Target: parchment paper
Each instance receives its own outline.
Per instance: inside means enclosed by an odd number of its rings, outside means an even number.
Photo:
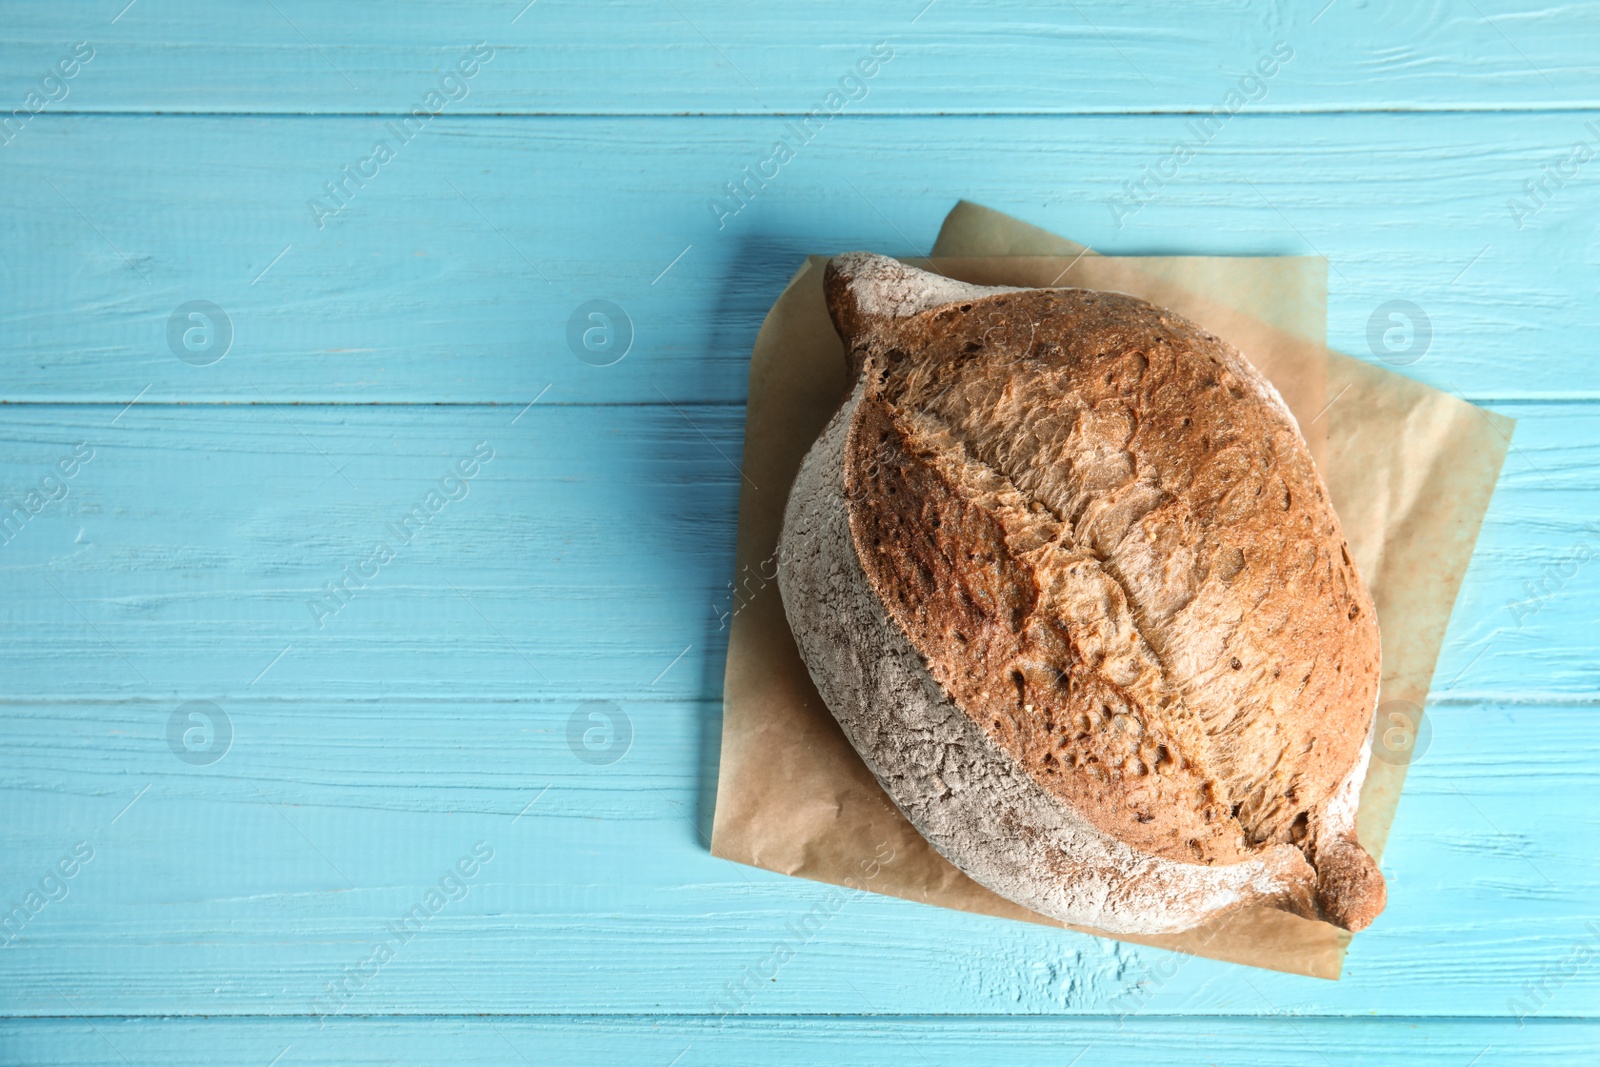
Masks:
[[[978,284],[1079,286],[1128,292],[1180,312],[1237,346],[1272,380],[1296,415],[1332,496],[1358,567],[1373,590],[1382,634],[1382,703],[1398,698],[1423,706],[1453,604],[1515,423],[1387,370],[1325,349],[1326,262],[1314,257],[1110,257],[965,201],[947,217],[931,261],[906,261]],[[817,695],[792,640],[775,580],[775,552],[788,490],[803,456],[846,392],[843,351],[824,308],[820,277],[827,257],[810,257],[771,310],[757,338],[752,360],[718,786],[712,841],[713,854],[773,871],[977,913],[1062,927],[977,885],[937,854],[888,800]],[[1337,979],[1350,935],[1329,925],[1270,909],[1248,908],[1184,933],[1149,937],[1096,934],[1254,966]],[[1362,797],[1357,832],[1368,850],[1380,857],[1404,783],[1405,765],[1373,759]]]

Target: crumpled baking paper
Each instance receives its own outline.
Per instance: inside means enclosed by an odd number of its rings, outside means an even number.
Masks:
[[[1383,660],[1378,729],[1358,817],[1359,839],[1379,858],[1396,812],[1410,751],[1454,601],[1510,441],[1514,421],[1386,369],[1326,348],[1326,261],[1317,257],[1108,257],[997,212],[963,201],[947,217],[930,259],[905,261],[958,279],[989,285],[1085,287],[1125,292],[1177,311],[1234,344],[1271,380],[1295,414],[1332,497],[1357,565],[1371,588],[1379,613]],[[800,268],[763,322],[752,357],[712,853],[780,873],[966,911],[1064,928],[1259,967],[1336,980],[1351,935],[1330,925],[1265,907],[1239,909],[1195,930],[1156,936],[1127,936],[1063,924],[1010,902],[975,883],[934,851],[890,802],[820,700],[792,640],[776,583],[776,550],[787,493],[803,457],[847,391],[843,350],[825,310],[821,280],[827,256],[812,256]]]

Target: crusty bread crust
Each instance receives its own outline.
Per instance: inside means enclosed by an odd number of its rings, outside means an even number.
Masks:
[[[859,564],[845,483],[845,458],[863,389],[860,384],[808,455],[791,490],[780,547],[778,580],[797,643],[820,693],[858,752],[902,812],[942,855],[982,885],[1041,914],[1114,933],[1152,934],[1190,928],[1230,908],[1257,902],[1312,915],[1312,870],[1296,849],[1278,845],[1235,863],[1206,867],[1153,856],[1104,831],[1034,777],[947,693],[901,628],[890,617]]]
[[[1268,902],[1357,930],[1383,908],[1383,880],[1354,837],[1354,814],[1379,674],[1376,616],[1295,422],[1273,389],[1237,351],[1178,316],[1125,295],[1077,290],[996,290],[967,286],[878,257],[855,253],[830,263],[824,288],[857,380],[851,401],[802,469],[802,484],[838,483],[850,539],[824,555],[832,587],[799,581],[796,560],[818,560],[817,525],[800,523],[792,495],[778,571],[790,620],[819,690],[894,800],[952,861],[992,889],[1061,919],[1125,932],[1181,929],[1243,902]],[[919,719],[903,706],[859,705],[877,665],[888,661],[884,632],[911,647],[928,684],[973,727],[956,751],[883,780],[892,750],[908,743]],[[1033,796],[1025,819],[992,774],[911,806],[950,759],[1009,767],[1050,803]],[[885,626],[844,631],[831,624],[840,577]],[[1005,842],[940,809],[982,804],[1011,809]],[[1139,862],[1107,864],[1088,842],[1114,842]],[[1225,868],[1236,868],[1233,893],[1207,896]],[[1002,877],[995,869],[1000,852],[1032,858]],[[1049,839],[1069,825],[1080,854]],[[849,656],[867,682],[849,683],[840,655]]]

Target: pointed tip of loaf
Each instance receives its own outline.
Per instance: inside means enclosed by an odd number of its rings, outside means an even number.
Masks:
[[[959,300],[1015,289],[977,286],[904,264],[893,258],[873,253],[856,251],[835,256],[829,262],[824,275],[824,286],[830,310],[838,323],[841,313],[867,320],[879,320],[905,318]]]
[[[1318,843],[1315,854],[1317,904],[1323,918],[1334,925],[1353,932],[1366,929],[1385,908],[1387,895],[1385,880],[1375,860],[1353,837],[1335,837],[1331,841]]]
[[[987,287],[969,284],[901,263],[891,257],[857,250],[832,257],[824,271],[824,290],[827,309],[839,335],[846,342],[852,375],[861,365],[855,350],[879,328],[946,304],[1017,290],[1010,287]]]
[[[915,276],[924,274],[893,259],[872,253],[856,251],[835,256],[828,262],[824,276],[824,290],[829,313],[840,336],[849,344],[868,330],[875,319],[893,317],[894,295],[915,287]]]

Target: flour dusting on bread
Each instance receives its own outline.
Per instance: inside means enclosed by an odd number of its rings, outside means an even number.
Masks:
[[[1048,915],[1121,933],[1183,929],[1243,903],[1263,903],[1360,929],[1383,907],[1383,879],[1353,833],[1378,669],[1376,617],[1294,420],[1271,385],[1235,349],[1176,315],[1119,293],[974,287],[861,252],[833,261],[824,286],[856,380],[850,399],[805,461],[787,510],[778,570],[787,614],[818,690],[896,803],[941,852],[983,884]]]

